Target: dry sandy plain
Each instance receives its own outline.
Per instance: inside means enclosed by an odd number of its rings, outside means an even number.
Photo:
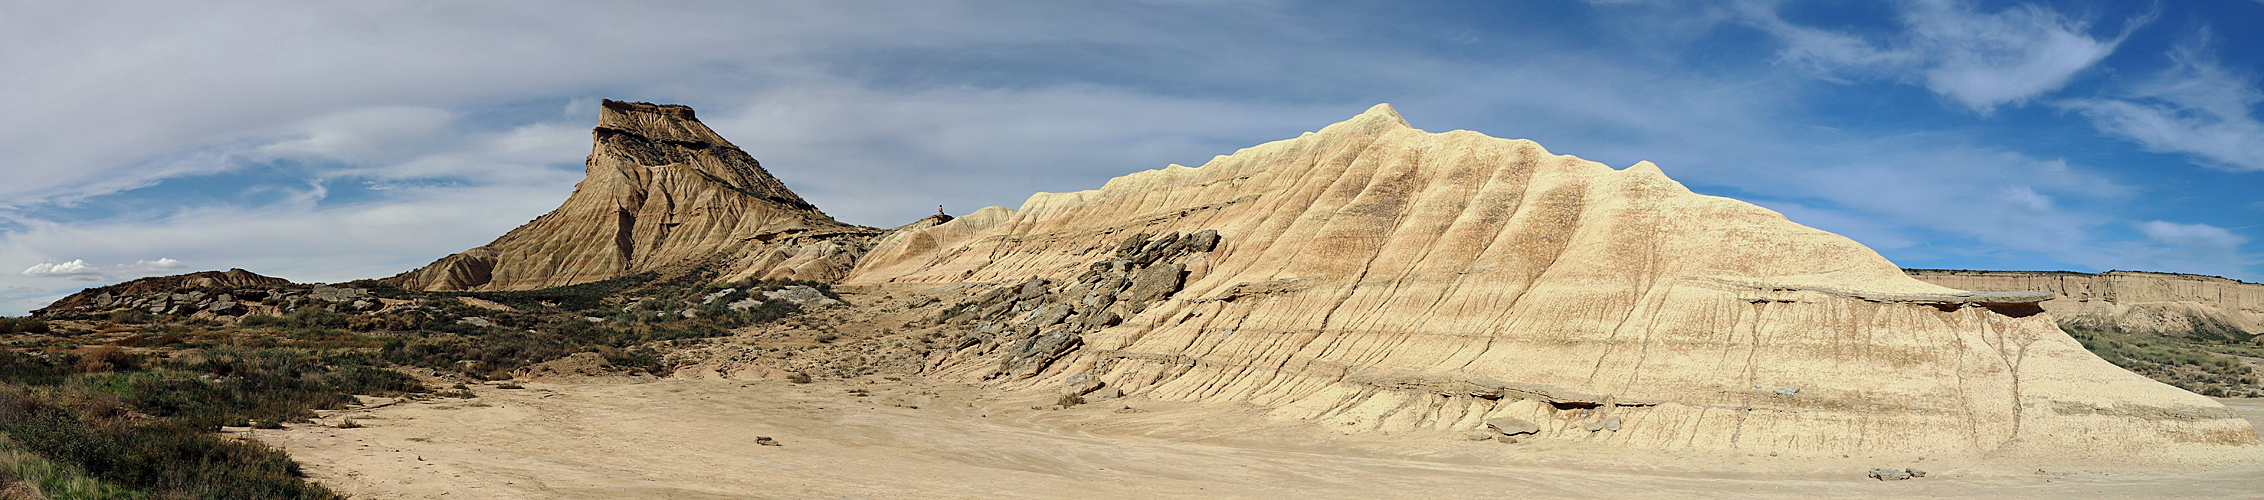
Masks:
[[[1105,400],[1066,409],[1032,408],[1053,402],[1050,394],[1020,394],[912,377],[879,375],[803,384],[774,380],[710,380],[610,377],[527,384],[520,390],[473,385],[474,399],[375,400],[287,430],[238,431],[289,450],[316,480],[354,498],[1365,498],[2253,498],[2264,496],[2264,471],[2251,466],[2216,470],[2181,470],[2095,464],[1961,463],[1876,457],[1817,460],[1758,456],[1636,454],[1535,442],[1512,444],[1464,440],[1452,435],[1347,435],[1260,420],[1251,409],[1125,399]],[[1932,472],[1922,479],[1881,482],[1863,476],[1873,466],[1911,466]],[[2264,421],[2264,400],[2223,399],[2251,421]],[[362,427],[335,427],[349,417]],[[757,444],[766,435],[780,445]]]

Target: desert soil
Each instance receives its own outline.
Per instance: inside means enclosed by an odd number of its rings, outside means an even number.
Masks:
[[[2105,498],[2254,497],[2264,491],[2264,469],[2184,470],[2069,464],[2060,467],[1857,457],[1824,460],[1760,456],[1635,454],[1538,442],[1514,444],[1463,440],[1451,435],[1344,435],[1260,419],[1252,409],[1121,399],[1052,410],[1050,394],[1012,393],[915,377],[878,375],[805,384],[774,380],[710,380],[607,377],[524,384],[523,390],[474,385],[479,398],[378,400],[285,430],[234,430],[287,449],[316,480],[354,498],[1237,498],[1360,498],[1497,496],[1567,498]],[[1926,478],[1885,482],[1865,478],[1864,470],[1882,465],[1930,470]],[[2264,421],[2264,400],[2222,400],[2253,421]],[[361,427],[340,428],[349,417]]]

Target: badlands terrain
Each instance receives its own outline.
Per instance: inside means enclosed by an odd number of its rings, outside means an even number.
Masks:
[[[1574,440],[1535,439],[1509,444],[1456,432],[1338,432],[1324,424],[1267,419],[1265,407],[1121,397],[1058,408],[1058,390],[1012,391],[894,371],[800,383],[772,378],[726,354],[665,377],[566,374],[470,385],[480,398],[364,399],[364,404],[281,430],[229,429],[235,434],[279,445],[304,464],[311,479],[355,498],[1431,498],[1442,496],[1525,498],[2251,498],[2264,486],[2264,467],[2240,452],[2197,464],[2168,465],[2092,459],[1941,458],[1883,451],[1818,457],[1751,451],[1639,450]],[[703,356],[765,346],[792,329],[755,329],[687,350]],[[1864,471],[1882,466],[1926,470],[1924,478],[1896,481],[1871,480]],[[902,304],[918,293],[843,293],[851,303]],[[2224,404],[2252,422],[2264,419],[2264,401],[2222,398]],[[816,314],[829,323],[863,316],[839,310]],[[854,338],[872,334],[859,324],[831,329]],[[908,315],[879,314],[865,322],[894,323]]]
[[[1137,497],[1426,497],[1461,494],[1587,498],[1844,497],[2251,497],[2264,486],[2264,448],[2253,429],[2258,404],[2191,393],[2249,394],[2257,383],[2246,358],[2259,312],[2244,283],[2117,275],[2054,278],[1905,271],[1858,243],[1740,201],[1692,193],[1649,162],[1619,169],[1472,131],[1423,132],[1384,104],[1320,130],[1222,155],[1204,165],[1135,172],[1088,191],[1035,194],[1023,203],[881,229],[839,223],[799,197],[682,106],[604,101],[585,178],[558,209],[485,244],[390,278],[307,286],[236,271],[160,278],[86,290],[38,312],[67,333],[37,339],[42,347],[102,341],[131,359],[192,359],[194,350],[255,343],[308,356],[335,378],[349,361],[412,375],[420,388],[359,389],[358,404],[324,404],[223,424],[226,437],[281,446],[314,482],[355,498]],[[2203,337],[2215,346],[2170,352],[2167,341]]]

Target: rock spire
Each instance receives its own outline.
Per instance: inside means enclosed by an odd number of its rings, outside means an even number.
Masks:
[[[755,159],[699,122],[688,106],[604,100],[593,136],[594,147],[586,162],[586,177],[560,207],[490,242],[389,279],[396,286],[421,290],[528,290],[585,283],[674,266],[722,265],[731,276],[831,280],[840,278],[863,250],[863,240],[878,230],[836,222],[764,171]]]

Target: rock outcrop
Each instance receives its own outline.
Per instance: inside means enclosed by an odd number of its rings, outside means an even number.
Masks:
[[[2055,298],[2039,304],[2063,325],[2082,328],[2119,330],[2127,332],[2244,341],[2264,334],[2264,285],[2210,276],[2128,271],[2110,271],[2096,274],[2058,271],[1990,271],[1911,269],[1905,271],[1921,281],[1968,290],[2050,292]]]
[[[262,276],[239,268],[224,272],[208,271],[180,275],[143,278],[112,285],[87,289],[59,300],[33,313],[40,316],[107,313],[117,311],[133,311],[155,315],[207,318],[232,318],[252,314],[282,315],[306,306],[340,312],[371,312],[385,309],[388,305],[364,289],[323,285],[296,284],[284,279]]]
[[[2084,455],[2147,459],[2258,448],[2248,422],[2214,401],[2124,371],[2093,356],[2057,328],[2039,293],[1977,293],[1923,283],[1855,241],[1793,223],[1751,203],[1691,193],[1647,161],[1623,170],[1547,151],[1535,143],[1462,131],[1431,133],[1413,128],[1381,104],[1345,123],[1216,158],[1200,168],[1177,166],[1115,178],[1096,191],[1035,194],[1018,210],[997,207],[887,236],[848,274],[847,284],[987,282],[998,288],[939,319],[966,328],[955,353],[938,357],[931,372],[1049,390],[1080,374],[1139,397],[1253,404],[1281,417],[1348,431],[1471,433],[1505,417],[1534,424],[1529,437],[1651,449],[1725,449],[1813,454],[1916,454],[1926,456]],[[1171,251],[1144,263],[1133,257],[1167,234],[1217,236],[1205,251]]]
[[[559,208],[505,234],[489,244],[446,257],[427,266],[389,279],[390,284],[413,290],[530,290],[591,282],[675,266],[718,266],[730,278],[778,278],[831,281],[843,277],[879,230],[837,222],[788,189],[760,167],[756,160],[700,123],[690,107],[605,100],[602,105],[585,178]]]

